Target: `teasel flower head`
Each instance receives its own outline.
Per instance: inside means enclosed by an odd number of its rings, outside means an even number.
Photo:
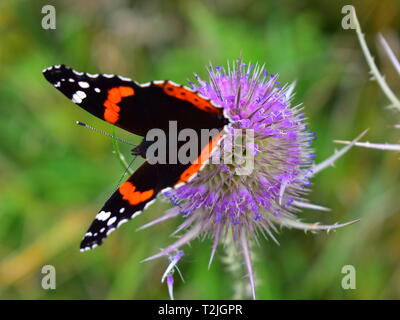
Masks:
[[[301,223],[295,215],[303,207],[314,209],[325,209],[308,203],[305,199],[310,187],[309,179],[313,174],[313,152],[310,147],[315,134],[308,131],[301,105],[292,106],[291,101],[294,85],[281,86],[277,76],[267,72],[262,65],[246,65],[239,60],[225,68],[209,66],[209,79],[205,81],[196,75],[196,82],[191,84],[193,89],[223,108],[225,117],[229,118],[230,124],[225,128],[224,139],[211,157],[220,161],[209,161],[193,180],[179,188],[165,194],[176,206],[163,216],[142,227],[146,227],[179,215],[185,218],[174,234],[182,233],[176,242],[145,260],[149,260],[163,256],[168,256],[197,237],[212,237],[211,262],[219,244],[229,237],[231,241],[241,254],[248,274],[252,298],[256,297],[255,290],[256,286],[252,264],[251,243],[256,242],[260,234],[276,240],[274,233],[278,233],[278,227],[290,227],[307,230],[328,230],[342,225],[323,226],[316,224]]]

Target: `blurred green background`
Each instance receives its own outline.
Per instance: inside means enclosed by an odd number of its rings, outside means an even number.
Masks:
[[[163,213],[170,205],[160,202],[110,236],[104,245],[90,252],[80,253],[77,246],[94,216],[116,186],[124,170],[113,153],[110,139],[76,126],[73,122],[80,120],[111,133],[111,126],[96,119],[67,100],[42,77],[41,70],[51,65],[64,63],[82,71],[116,73],[144,82],[156,79],[169,79],[186,84],[194,72],[206,77],[205,66],[211,61],[215,65],[222,65],[242,54],[245,61],[265,63],[270,72],[280,74],[282,83],[297,80],[295,103],[304,103],[310,129],[317,132],[315,146],[318,162],[331,155],[335,148],[334,139],[351,139],[367,128],[371,128],[366,139],[375,142],[397,142],[399,134],[392,126],[400,121],[399,115],[383,108],[388,104],[376,84],[369,80],[368,68],[360,50],[354,31],[341,29],[341,7],[346,4],[354,4],[370,47],[394,92],[400,92],[400,82],[376,41],[377,32],[383,32],[394,50],[399,54],[400,3],[396,0],[329,1],[304,0],[259,1],[255,0],[105,1],[35,1],[1,0],[0,8],[0,299],[168,299],[166,286],[159,281],[168,262],[164,259],[143,263],[138,262],[174,241],[169,235],[180,222],[176,219],[137,233],[136,228]],[[279,246],[262,238],[260,246],[255,248],[259,299],[400,299],[400,215],[399,154],[356,148],[314,179],[311,202],[332,208],[330,213],[318,213],[306,210],[300,215],[305,221],[329,224],[361,218],[360,222],[330,233],[307,234],[296,230],[281,230]],[[225,254],[221,247],[210,271],[207,267],[211,242],[197,240],[185,249],[186,255],[180,267],[186,282],[176,278],[175,294],[178,299],[228,299],[232,297],[232,278],[221,259]],[[41,289],[41,267],[48,264],[55,266],[57,273],[57,290]],[[41,8],[47,4],[55,5],[57,12],[57,30],[43,30]],[[343,265],[353,265],[357,272],[357,290],[342,290]],[[118,130],[118,136],[137,142],[138,138]],[[120,146],[128,157],[129,147]]]

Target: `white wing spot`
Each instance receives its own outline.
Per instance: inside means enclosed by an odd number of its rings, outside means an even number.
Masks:
[[[72,78],[69,78],[68,81],[72,83],[73,82],[74,82],[76,81]]]
[[[82,100],[76,92],[74,95],[73,93],[72,100],[73,102],[78,104],[82,102]]]
[[[125,208],[122,208],[118,211],[121,213],[123,213],[125,210]]]
[[[121,227],[120,226],[128,221],[127,219],[123,219],[120,221],[119,222],[117,226],[117,227]]]
[[[142,211],[137,211],[131,216],[131,220],[132,219],[139,215]]]
[[[81,91],[77,91],[76,93],[82,100],[86,98],[86,96],[85,92]]]
[[[96,78],[100,75],[97,74],[94,74],[86,73],[87,76],[91,78]]]
[[[172,81],[168,81],[169,83],[175,86],[179,87],[180,85]]]
[[[183,86],[183,88],[191,92],[195,92],[192,88],[185,86]]]
[[[107,223],[108,226],[112,225],[117,219],[115,216],[111,218],[110,218]]]
[[[145,205],[144,210],[148,208],[150,206],[155,202],[155,199],[152,200]]]
[[[78,85],[82,88],[88,88],[89,87],[89,83],[87,82],[82,81],[78,82]]]
[[[97,220],[104,221],[108,219],[110,217],[111,213],[112,212],[108,212],[102,211],[98,213],[96,217]]]
[[[115,76],[112,74],[103,74],[104,77],[109,78],[111,78]]]
[[[118,76],[118,78],[124,81],[131,81],[131,79],[126,77],[120,76]]]
[[[94,91],[98,93],[102,91],[98,88],[93,89],[96,90]]]

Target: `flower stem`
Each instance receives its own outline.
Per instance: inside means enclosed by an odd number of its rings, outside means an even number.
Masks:
[[[384,93],[391,103],[393,107],[400,111],[400,102],[396,96],[390,88],[386,82],[384,76],[380,72],[378,68],[375,63],[374,59],[371,54],[365,40],[365,36],[362,32],[357,16],[354,9],[354,16],[356,27],[356,33],[362,50],[366,59],[368,65],[369,65],[371,73]]]
[[[124,156],[120,151],[118,143],[115,139],[112,139],[113,152],[117,157],[123,168],[131,174],[133,174],[133,170],[131,169]],[[112,135],[115,136],[115,129],[113,126],[112,131]]]
[[[240,247],[242,250],[238,250],[238,246],[233,242],[231,233],[230,231],[224,242],[225,255],[223,261],[227,269],[231,274],[234,279],[233,284],[233,295],[232,299],[237,300],[247,299],[250,297],[255,298],[254,287],[254,276],[253,271],[249,274],[250,280],[250,284],[247,278],[242,276],[245,272],[249,273],[248,268],[244,268],[243,261],[244,252],[240,252],[244,250],[243,249],[242,240],[240,240]],[[248,258],[252,257],[251,247],[247,242],[247,248]]]

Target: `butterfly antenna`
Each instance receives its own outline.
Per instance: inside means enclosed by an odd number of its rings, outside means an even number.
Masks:
[[[99,129],[93,127],[89,125],[79,121],[76,121],[77,126],[78,125],[94,131],[106,136],[123,143],[134,146],[138,146],[128,141],[117,137],[113,135]]]

